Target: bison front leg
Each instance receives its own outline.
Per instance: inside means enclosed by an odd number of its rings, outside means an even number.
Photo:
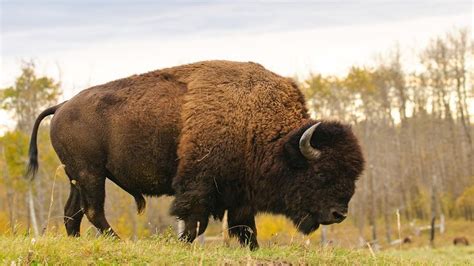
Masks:
[[[251,250],[255,250],[259,247],[257,239],[257,232],[255,222],[255,215],[252,211],[245,208],[239,209],[232,209],[228,211],[228,225],[229,235],[237,237],[239,241],[242,246],[248,246]]]
[[[206,230],[208,223],[209,217],[214,209],[216,188],[214,181],[213,175],[202,160],[196,160],[193,156],[193,146],[183,148],[183,155],[180,159],[177,175],[173,178],[172,188],[175,192],[175,198],[171,207],[170,214],[175,216],[184,221],[185,225],[184,232],[180,235],[180,239],[191,243],[195,238]],[[190,149],[188,153],[186,149]]]
[[[209,216],[209,211],[203,200],[191,196],[190,193],[177,194],[172,206],[171,214],[176,216],[185,222],[184,230],[179,237],[181,241],[192,242],[199,235],[205,232],[208,224]]]
[[[208,223],[208,218],[202,219],[196,219],[196,217],[189,217],[185,219],[184,220],[185,225],[184,230],[179,237],[181,241],[189,242],[189,243],[193,242],[196,237],[204,233],[207,227]]]

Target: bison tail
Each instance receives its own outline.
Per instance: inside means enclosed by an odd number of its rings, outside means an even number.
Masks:
[[[41,113],[37,118],[34,124],[31,136],[29,147],[29,159],[27,171],[25,177],[30,180],[34,179],[37,172],[39,166],[38,161],[37,136],[37,134],[41,121],[47,116],[54,114],[58,108],[62,106],[65,102],[61,103],[61,104],[48,108]]]
[[[144,196],[140,194],[134,196],[136,202],[138,214],[141,214],[144,210],[146,206],[146,202]]]

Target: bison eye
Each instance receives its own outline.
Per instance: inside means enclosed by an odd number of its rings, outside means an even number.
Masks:
[[[329,181],[329,178],[323,173],[318,173],[317,175],[317,179],[322,182],[325,183]]]

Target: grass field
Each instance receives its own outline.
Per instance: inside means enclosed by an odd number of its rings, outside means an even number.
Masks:
[[[0,236],[0,264],[16,265],[29,264],[62,264],[67,265],[78,264],[189,264],[301,264],[386,265],[391,264],[404,265],[408,264],[421,265],[466,265],[474,263],[474,246],[463,247],[419,248],[415,248],[408,250],[399,250],[395,249],[374,253],[367,249],[352,249],[325,247],[320,247],[316,245],[306,245],[301,243],[285,245],[263,245],[258,251],[252,252],[233,243],[228,246],[221,243],[210,243],[203,246],[197,243],[189,245],[180,242],[170,233],[157,237],[141,239],[137,241],[123,240],[118,240],[102,237],[86,236],[78,238],[69,238],[62,235],[52,235],[33,239],[29,237],[14,236]]]

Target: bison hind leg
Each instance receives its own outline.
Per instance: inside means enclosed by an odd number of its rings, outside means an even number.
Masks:
[[[105,194],[105,175],[100,171],[94,171],[90,169],[88,170],[79,171],[79,178],[76,184],[79,188],[81,196],[82,205],[86,216],[91,223],[98,229],[100,233],[118,238],[118,235],[113,231],[106,218],[104,210]]]
[[[70,177],[71,185],[70,190],[70,194],[64,209],[64,222],[68,236],[80,236],[80,226],[84,213],[81,207],[81,200],[79,188],[76,185],[76,181]]]

